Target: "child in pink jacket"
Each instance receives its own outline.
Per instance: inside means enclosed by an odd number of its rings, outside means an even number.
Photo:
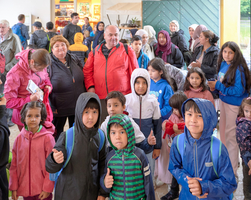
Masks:
[[[20,131],[22,130],[23,126],[20,120],[20,112],[24,104],[33,101],[37,101],[40,97],[39,93],[33,94],[26,90],[29,80],[31,80],[41,89],[45,91],[47,87],[50,93],[51,89],[52,91],[52,87],[47,71],[47,66],[51,63],[49,52],[43,49],[38,49],[34,51],[33,49],[28,49],[30,50],[25,50],[21,52],[16,55],[16,59],[19,59],[19,62],[8,72],[5,83],[4,88],[5,97],[7,101],[6,107],[13,109],[12,122],[18,125]],[[51,108],[47,105],[47,112],[48,114],[52,113]],[[52,120],[46,120],[51,122]]]
[[[45,168],[45,161],[48,156],[51,152],[55,144],[55,141],[52,135],[53,133],[44,128],[42,124],[45,122],[47,116],[46,109],[44,104],[36,101],[33,101],[25,104],[21,111],[21,120],[25,126],[15,140],[12,152],[13,157],[10,169],[10,173],[9,188],[12,192],[12,199],[17,200],[19,196],[23,196],[25,200],[39,200],[37,199],[52,200],[52,193],[54,186],[54,182],[49,180],[49,174]]]

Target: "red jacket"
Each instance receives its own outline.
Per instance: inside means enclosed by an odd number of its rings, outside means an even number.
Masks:
[[[20,112],[24,104],[30,102],[30,97],[31,93],[26,89],[29,81],[30,79],[43,90],[46,85],[50,86],[52,89],[52,87],[46,68],[43,71],[34,73],[29,67],[28,56],[30,50],[24,50],[16,55],[16,59],[19,59],[19,62],[9,71],[7,75],[6,80],[4,87],[5,99],[6,97],[7,101],[6,107],[8,108],[12,108],[13,110],[12,121],[13,122],[18,125],[23,126],[20,119],[21,119]]]
[[[28,131],[24,127],[15,140],[12,151],[13,157],[11,164],[10,171],[9,190],[13,191],[17,191],[17,195],[26,197],[31,196],[39,195],[43,191],[51,193],[54,187],[54,182],[49,180],[49,174],[45,168],[45,160],[50,154],[55,144],[55,141],[52,135],[53,133],[47,130],[42,126],[42,129],[38,132],[34,134]]]
[[[95,92],[99,97],[101,99],[105,99],[108,93],[112,91],[120,91],[125,95],[131,93],[130,81],[132,72],[136,68],[138,68],[138,64],[136,56],[133,50],[128,45],[128,56],[125,49],[122,43],[119,42],[115,47],[113,47],[107,59],[105,57],[102,52],[102,47],[104,43],[101,44],[95,48],[95,59],[93,55],[93,51],[89,53],[88,59],[83,69],[85,85],[87,90],[91,86],[95,86]]]

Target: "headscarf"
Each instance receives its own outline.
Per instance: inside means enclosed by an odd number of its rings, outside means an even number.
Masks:
[[[131,32],[132,36],[133,37],[138,30],[139,29],[130,29],[129,31]]]
[[[198,24],[193,24],[189,26],[188,29],[189,31],[189,28],[193,28],[194,30],[195,31],[198,26]]]
[[[179,28],[179,24],[177,20],[173,20],[169,23],[169,27],[171,23],[173,23],[177,26],[177,30],[174,32],[178,32],[180,29]]]
[[[171,52],[171,43],[172,45],[171,39],[167,31],[163,30],[161,30],[158,34],[158,39],[161,32],[166,38],[166,44],[164,45],[160,45],[159,40],[157,44],[157,50],[156,48],[155,55],[157,56],[160,50],[161,51],[163,52],[162,57],[162,58],[166,63],[167,61],[167,55],[171,54],[172,50]]]
[[[139,30],[134,34],[137,35],[138,35],[142,37],[143,35],[147,35],[148,36],[147,30],[146,32],[144,29],[141,29]]]
[[[104,27],[105,26],[104,22],[100,21],[101,22],[98,22],[97,26],[97,30],[95,35],[96,37],[94,39],[93,44],[93,48],[95,48],[98,44],[99,37],[103,34],[104,34],[104,30],[102,31],[99,30],[98,27],[100,23],[103,23]]]
[[[189,43],[189,50],[190,48],[193,53],[193,48],[195,40],[190,36]],[[189,26],[188,29],[188,31],[190,27],[191,28],[195,31],[195,30],[198,26],[198,24],[193,24]]]
[[[156,34],[156,33],[152,26],[148,25],[146,26],[144,26],[144,30],[148,33],[149,38],[154,38],[156,41],[156,36],[155,38]]]
[[[207,30],[208,30],[206,26],[204,25],[199,25],[195,30],[193,35],[193,39],[195,40],[193,49],[194,49],[198,46],[199,46],[200,43],[199,38],[202,31]]]

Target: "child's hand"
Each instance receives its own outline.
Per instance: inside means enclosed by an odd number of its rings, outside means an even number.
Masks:
[[[159,157],[160,153],[160,149],[154,149],[153,152],[152,157],[153,159],[157,159]]]
[[[206,198],[208,194],[209,193],[205,193],[205,194],[201,196],[202,190],[201,186],[199,182],[199,180],[202,181],[202,179],[200,178],[191,178],[187,176],[186,178],[188,179],[188,187],[190,188],[190,192],[193,193],[191,194],[199,198]]]
[[[13,200],[17,200],[18,199],[17,192],[18,191],[12,191],[12,198]]]
[[[30,97],[30,101],[38,101],[40,98],[40,93],[38,90],[35,94],[31,94]]]
[[[217,82],[217,80],[213,81],[208,81],[207,84],[210,88],[211,91],[214,91],[215,90],[215,86]]]
[[[248,165],[249,169],[250,169],[248,173],[248,175],[251,175],[251,160],[249,160]]]
[[[52,149],[53,155],[53,157],[56,163],[60,164],[64,162],[64,156],[61,150],[60,152],[55,149]]]
[[[48,196],[49,198],[50,193],[43,191],[42,191],[38,198],[38,199],[42,199],[42,200],[47,198]]]
[[[97,200],[105,200],[105,197],[101,196],[98,196]]]
[[[47,88],[50,94],[51,90],[51,86],[46,85],[45,88]]]
[[[154,135],[153,136],[153,132],[152,129],[147,139],[149,145],[156,145],[156,139]]]
[[[175,124],[173,126],[173,131],[176,133],[179,131],[178,126],[179,125]]]
[[[165,133],[166,128],[166,124],[167,120],[163,120],[165,121],[162,123],[162,129]]]
[[[0,105],[6,105],[6,99],[7,98],[4,97],[0,98]]]
[[[107,168],[107,173],[105,177],[104,182],[106,188],[111,188],[113,186],[114,180],[112,175],[110,175],[110,170],[111,169]]]

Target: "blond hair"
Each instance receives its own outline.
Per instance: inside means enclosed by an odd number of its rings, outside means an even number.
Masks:
[[[53,48],[54,44],[57,42],[64,42],[66,44],[67,48],[67,51],[70,45],[67,39],[66,39],[61,35],[56,35],[52,37],[50,41],[51,48]]]

